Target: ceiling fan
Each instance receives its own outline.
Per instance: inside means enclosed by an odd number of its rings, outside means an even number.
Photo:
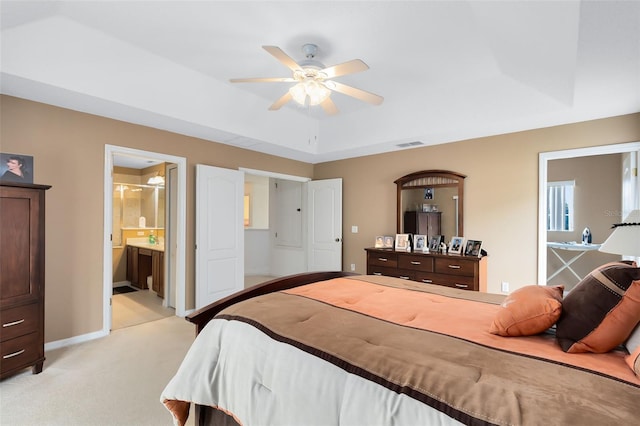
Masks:
[[[270,106],[268,110],[278,110],[289,101],[293,100],[302,106],[320,105],[327,114],[334,115],[339,111],[330,97],[332,91],[338,92],[375,105],[383,103],[383,97],[363,90],[334,81],[333,78],[364,71],[370,68],[362,60],[356,59],[340,64],[328,67],[315,59],[318,49],[316,45],[311,43],[302,45],[302,50],[305,55],[306,59],[298,63],[278,47],[274,46],[261,46],[268,52],[293,72],[292,77],[254,78],[242,78],[230,79],[231,83],[258,82],[285,82],[296,83],[280,98]]]

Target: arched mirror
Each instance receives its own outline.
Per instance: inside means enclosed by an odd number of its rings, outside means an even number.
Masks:
[[[464,180],[466,176],[455,172],[443,170],[426,170],[409,174],[396,180],[397,190],[397,232],[426,235],[430,239],[435,235],[443,235],[445,241],[449,241],[452,236],[463,236]]]

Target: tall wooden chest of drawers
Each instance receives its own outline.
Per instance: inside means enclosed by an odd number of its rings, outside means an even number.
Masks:
[[[475,291],[487,291],[487,256],[478,257],[432,253],[397,251],[390,249],[367,248],[367,274],[390,276],[427,283]]]
[[[0,187],[0,321],[1,325],[0,346],[1,357],[0,379],[18,372],[27,367],[32,367],[32,372],[36,374],[42,371],[44,360],[44,309],[45,261],[44,244],[45,192],[51,186],[1,182]]]

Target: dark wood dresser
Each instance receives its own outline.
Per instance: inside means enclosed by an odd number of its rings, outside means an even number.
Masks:
[[[396,251],[392,249],[366,248],[367,256],[367,274],[390,276],[415,281],[475,291],[487,292],[487,256],[477,257],[436,253]]]
[[[32,372],[36,374],[42,371],[44,360],[44,339],[45,233],[45,192],[51,186],[43,185],[11,183],[1,182],[0,187],[0,321],[2,325],[0,339],[1,362],[0,367],[0,379],[18,372],[27,367],[32,367]]]

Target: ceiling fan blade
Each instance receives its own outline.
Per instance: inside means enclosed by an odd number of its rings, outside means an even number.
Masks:
[[[331,99],[332,98],[328,97],[320,104],[326,114],[331,115],[335,115],[339,112],[335,104]]]
[[[358,99],[375,105],[379,105],[383,102],[384,98],[378,95],[359,89],[335,81],[331,81],[326,83],[328,87],[335,91]]]
[[[301,69],[297,62],[294,60],[278,47],[274,46],[262,46],[263,48],[283,64],[287,67],[294,72]]]
[[[273,111],[278,110],[284,105],[291,100],[292,100],[292,98],[291,94],[287,91],[286,93],[269,107],[269,110]]]
[[[230,79],[230,82],[234,83],[251,82],[295,82],[296,80],[290,77],[278,78],[280,77],[274,77],[272,78],[238,78]]]
[[[344,75],[351,74],[364,71],[369,69],[368,65],[359,59],[356,59],[340,64],[328,67],[321,71],[326,74],[328,78],[332,78]]]

